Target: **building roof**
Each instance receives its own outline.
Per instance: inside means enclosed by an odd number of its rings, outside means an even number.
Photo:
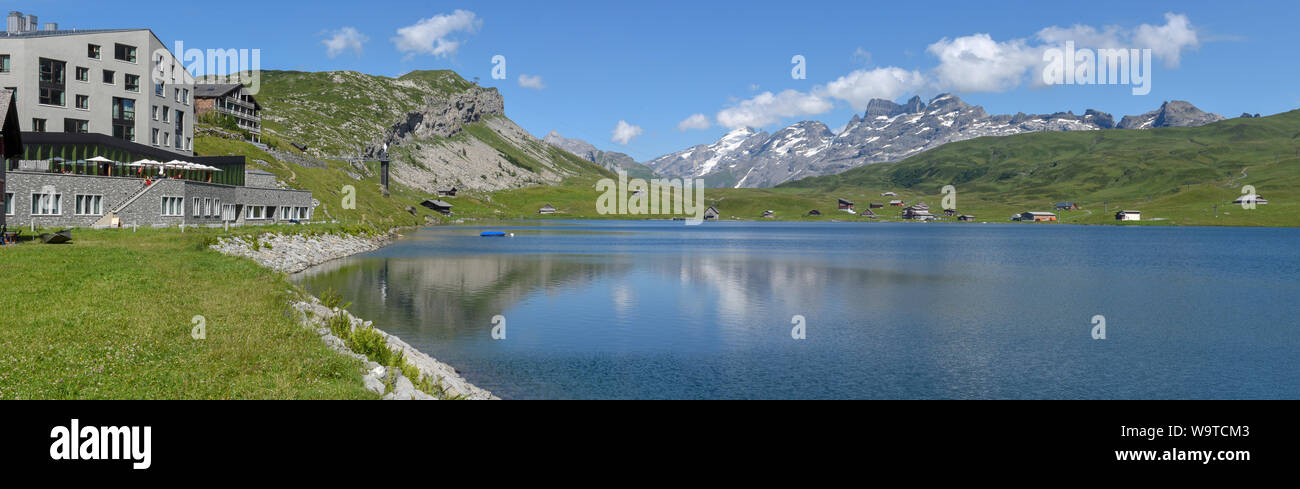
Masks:
[[[449,208],[454,206],[453,205],[444,201],[438,200],[427,200],[422,203],[427,206],[430,205],[438,207],[445,207]]]
[[[246,169],[245,174],[265,175],[269,175],[273,176],[274,174],[264,170],[256,169]]]
[[[838,200],[840,204],[853,205],[854,205],[854,202],[841,198],[838,199]]]
[[[215,98],[228,96],[232,93],[244,87],[242,83],[199,83],[194,86],[194,97],[198,99]],[[248,98],[258,110],[262,110],[262,105],[250,94]]]
[[[1030,212],[1025,212],[1020,215],[1022,215],[1026,214],[1033,215],[1049,215],[1054,216],[1055,214],[1051,212],[1033,211],[1028,211]]]
[[[84,35],[139,31],[148,31],[151,29],[137,28],[127,28],[125,29],[112,29],[60,30],[50,31],[40,30],[28,32],[0,32],[0,39],[7,38],[39,38]]]
[[[242,87],[242,84],[228,84],[206,83],[196,84],[194,88],[194,96],[197,98],[209,98],[223,96]]]
[[[544,209],[542,210],[549,209],[553,210],[556,208],[551,205],[549,203],[544,205],[539,209]]]

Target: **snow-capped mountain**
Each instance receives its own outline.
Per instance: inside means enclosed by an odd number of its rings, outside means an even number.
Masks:
[[[1218,115],[1204,113],[1187,102],[1175,101],[1165,103],[1159,110],[1138,116],[1128,116],[1117,126],[1110,114],[1089,109],[1082,115],[1065,112],[1041,115],[988,115],[982,107],[969,105],[955,95],[941,94],[927,103],[915,96],[904,105],[881,99],[871,100],[864,115],[854,116],[839,134],[834,134],[821,122],[803,121],[771,134],[748,128],[734,129],[715,144],[698,146],[654,159],[645,164],[661,175],[672,177],[704,178],[708,185],[718,187],[766,187],[806,177],[839,173],[866,164],[894,162],[947,143],[985,136],[1001,136],[1030,132],[1087,130],[1201,125],[1223,119]]]
[[[607,169],[616,172],[620,170],[626,171],[630,176],[640,178],[650,178],[654,176],[654,171],[644,165],[636,162],[634,158],[624,153],[604,151],[583,140],[563,137],[558,131],[552,130],[541,140],[550,145],[573,154],[579,157],[598,164]]]

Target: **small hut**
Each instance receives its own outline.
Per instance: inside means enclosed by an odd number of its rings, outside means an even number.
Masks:
[[[454,186],[449,187],[444,187],[436,189],[436,195],[440,197],[456,197],[458,192],[458,188]]]
[[[420,204],[423,206],[445,215],[452,215],[451,207],[452,209],[452,204],[439,200],[425,200]]]
[[[873,202],[869,204],[869,208],[872,209],[880,209],[884,207],[884,203],[882,203]]]
[[[956,215],[956,210],[954,209],[945,209],[943,212],[945,216],[951,217]]]
[[[774,213],[774,211],[770,210],[766,210],[762,213],[761,217],[770,219],[774,219],[775,218]]]
[[[813,209],[815,210],[811,210],[808,214],[808,216],[821,216],[822,214],[819,210]]]
[[[703,218],[705,220],[717,220],[720,215],[718,211],[715,206],[710,206],[705,210]]]
[[[972,222],[975,220],[975,216],[971,215],[960,215],[962,216],[958,216],[958,221],[968,222]]]
[[[557,212],[556,208],[549,203],[544,205],[539,209],[538,214],[553,214]]]
[[[854,210],[854,202],[842,198],[838,198],[838,210]]]

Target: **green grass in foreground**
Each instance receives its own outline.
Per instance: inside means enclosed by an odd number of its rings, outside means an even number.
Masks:
[[[218,230],[141,230],[135,233],[126,230],[76,231],[71,245],[46,245],[33,242],[0,248],[0,276],[10,277],[0,301],[0,399],[194,399],[229,399],[304,398],[367,399],[377,397],[362,387],[359,362],[330,351],[313,332],[300,326],[287,312],[292,288],[283,275],[261,268],[250,260],[217,254],[204,246]],[[206,340],[191,339],[192,318],[198,314],[206,318]]]

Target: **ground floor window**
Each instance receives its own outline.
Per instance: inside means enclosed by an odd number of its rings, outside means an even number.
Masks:
[[[282,220],[298,220],[300,221],[309,219],[309,208],[305,207],[282,207],[281,210]]]
[[[267,218],[265,211],[266,210],[265,206],[246,206],[245,211],[245,218],[250,219],[259,220]]]
[[[35,216],[40,216],[61,215],[61,194],[32,194],[32,201],[31,214]]]
[[[192,206],[193,217],[200,217],[202,212],[202,199],[198,198],[194,198],[193,201],[193,208]]]
[[[4,214],[10,216],[14,215],[13,204],[14,193],[4,193]]]
[[[162,197],[162,207],[161,212],[163,216],[183,216],[183,197]]]
[[[235,221],[237,216],[236,205],[228,204],[221,207],[221,219],[225,221]]]
[[[214,216],[219,218],[224,216],[224,208],[222,204],[220,199],[214,199],[212,210],[214,214]]]
[[[76,215],[102,215],[101,209],[102,201],[102,196],[96,195],[76,195]]]

